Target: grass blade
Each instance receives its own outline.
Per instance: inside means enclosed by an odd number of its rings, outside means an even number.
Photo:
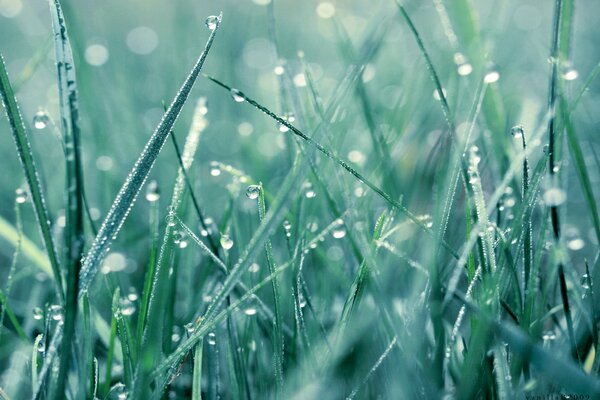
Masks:
[[[136,199],[168,136],[184,105],[205,61],[221,22],[221,15],[216,21],[203,51],[151,137],[142,152],[120,190],[100,228],[98,234],[94,240],[82,266],[80,277],[80,294],[88,288],[97,272],[100,263],[112,242],[118,234]]]
[[[56,287],[57,296],[64,302],[64,293],[63,286],[56,249],[52,236],[49,221],[49,216],[37,171],[33,157],[30,144],[14,93],[10,84],[3,57],[0,54],[0,93],[14,138],[17,149],[17,153],[22,166],[32,199],[34,210],[44,244],[46,248]]]
[[[64,263],[63,268],[66,276],[65,313],[65,323],[60,355],[60,366],[56,392],[57,400],[64,396],[66,380],[71,358],[71,349],[75,331],[75,327],[78,309],[77,301],[79,281],[79,272],[81,268],[81,257],[84,245],[84,224],[83,181],[81,163],[78,97],[74,62],[65,20],[59,0],[49,0],[50,11],[54,36],[60,111],[60,125],[63,137],[66,165],[66,216],[64,235]],[[85,384],[80,381],[80,386]]]

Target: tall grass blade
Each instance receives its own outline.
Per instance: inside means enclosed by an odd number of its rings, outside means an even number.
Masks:
[[[168,136],[184,105],[205,61],[221,22],[221,14],[215,21],[214,29],[212,29],[204,50],[189,74],[146,145],[116,197],[95,238],[88,253],[85,258],[81,271],[80,282],[80,294],[88,288],[97,272],[99,264],[107,252],[110,245],[117,236],[135,201]]]
[[[60,111],[60,127],[62,132],[66,163],[66,196],[64,242],[64,263],[63,268],[66,279],[66,286],[65,323],[60,355],[60,366],[56,393],[59,399],[63,397],[71,356],[70,350],[73,341],[78,308],[77,301],[79,282],[79,272],[81,268],[81,260],[84,244],[84,224],[83,181],[81,162],[80,143],[79,111],[75,67],[67,29],[59,0],[49,0],[50,11],[54,36]]]
[[[3,57],[0,54],[0,93],[5,109],[17,149],[17,153],[22,166],[32,199],[34,210],[44,244],[47,252],[55,282],[57,295],[64,302],[64,295],[63,284],[59,266],[58,258],[50,227],[49,216],[33,156],[30,143],[25,128],[14,93],[12,89],[6,69]]]

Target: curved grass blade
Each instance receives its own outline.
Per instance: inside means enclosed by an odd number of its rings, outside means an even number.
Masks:
[[[77,301],[79,278],[79,273],[84,243],[84,216],[82,170],[81,165],[79,115],[77,87],[73,56],[64,17],[59,0],[49,0],[50,11],[54,36],[60,111],[60,126],[63,138],[66,164],[66,191],[67,203],[65,209],[66,223],[64,233],[64,271],[66,275],[66,290],[65,321],[60,356],[60,366],[56,394],[59,399],[63,397],[71,355],[70,349],[73,339],[78,308]]]
[[[23,169],[32,199],[35,214],[41,233],[42,239],[46,248],[56,287],[57,294],[61,301],[64,301],[64,294],[62,281],[56,249],[51,232],[48,213],[32,153],[31,148],[17,102],[10,84],[3,57],[0,54],[0,93],[14,138],[17,149],[17,153]]]
[[[114,201],[86,257],[81,270],[80,279],[80,296],[83,291],[87,290],[97,272],[99,264],[105,255],[112,241],[116,238],[135,201],[169,134],[187,99],[208,54],[221,22],[222,14],[220,14],[216,21],[203,51],[151,137],[136,162]]]

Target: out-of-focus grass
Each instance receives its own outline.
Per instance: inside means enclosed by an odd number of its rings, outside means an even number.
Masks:
[[[113,398],[510,398],[546,394],[600,396],[597,322],[599,213],[598,102],[599,28],[595,20],[599,8],[593,0],[475,2],[468,0],[400,3],[392,0],[311,2],[287,0],[205,1],[61,1],[75,64],[79,102],[79,125],[69,118],[70,84],[55,77],[67,77],[65,53],[51,51],[52,18],[45,1],[0,0],[0,50],[7,65],[1,89],[8,105],[0,118],[0,154],[4,173],[0,175],[0,322],[0,398]],[[83,259],[85,282],[73,279],[80,257],[75,238],[83,227],[87,253],[112,204],[130,207],[115,200],[120,188],[135,197],[124,182],[157,125],[164,147],[156,158],[145,193],[130,211],[108,220],[100,232],[119,233],[105,254]],[[223,20],[202,70],[212,79],[200,77],[174,126],[160,119],[211,32],[205,18],[223,11]],[[73,138],[79,136],[81,162],[72,159]],[[64,294],[81,292],[78,305],[63,303]],[[179,149],[184,133],[200,142]],[[11,86],[25,125],[19,124]],[[21,147],[29,138],[32,157]]]

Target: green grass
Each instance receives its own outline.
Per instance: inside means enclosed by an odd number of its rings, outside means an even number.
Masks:
[[[598,8],[590,1],[558,0],[544,4],[510,1],[485,4],[468,0],[423,2],[390,0],[329,2],[264,1],[230,2],[105,2],[92,6],[69,0],[38,2],[0,1],[0,92],[4,106],[0,122],[0,148],[5,172],[0,180],[0,399],[122,399],[483,398],[600,397],[599,317],[600,246],[598,123],[600,52],[595,50],[600,30],[592,17]]]

